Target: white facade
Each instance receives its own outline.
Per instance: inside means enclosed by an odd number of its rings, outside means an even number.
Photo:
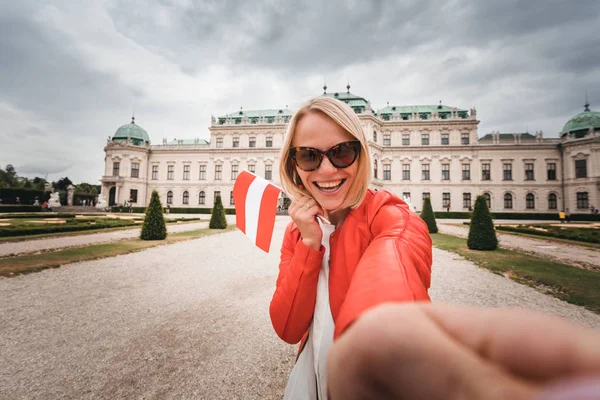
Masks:
[[[447,210],[448,202],[450,211],[468,211],[478,194],[485,194],[488,198],[492,212],[519,212],[552,213],[569,208],[572,213],[588,213],[591,206],[600,206],[600,133],[592,129],[583,137],[544,138],[542,132],[515,134],[492,133],[478,139],[476,110],[460,110],[442,106],[387,107],[373,114],[368,101],[345,92],[338,97],[354,107],[362,123],[372,156],[372,188],[389,190],[400,196],[409,195],[420,212],[423,197],[429,195],[435,211]],[[220,192],[225,208],[232,208],[231,193],[237,173],[245,168],[279,184],[278,157],[291,113],[286,109],[238,112],[211,121],[209,142],[198,140],[177,140],[159,145],[135,144],[128,140],[109,140],[105,148],[106,160],[101,193],[118,205],[134,196],[134,205],[141,206],[148,204],[151,192],[157,190],[163,204],[173,207],[212,208],[216,192]],[[576,160],[585,160],[586,176],[582,176],[582,162],[578,164],[580,177],[576,178]],[[138,178],[132,167],[139,164]]]

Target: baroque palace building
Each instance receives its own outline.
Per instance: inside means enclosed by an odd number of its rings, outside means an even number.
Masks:
[[[591,112],[587,103],[583,111],[566,122],[558,138],[544,138],[543,134],[491,132],[479,138],[477,114],[474,108],[469,110],[441,105],[405,106],[389,106],[375,111],[368,100],[350,93],[350,86],[346,92],[324,94],[349,104],[359,117],[368,140],[372,159],[372,188],[389,190],[412,201],[419,211],[424,197],[430,197],[434,210],[466,211],[472,207],[476,196],[483,193],[492,212],[552,213],[568,209],[574,213],[589,213],[592,206],[600,207],[600,112]],[[232,189],[239,171],[246,169],[279,185],[278,157],[288,123],[294,112],[286,108],[235,112],[211,120],[210,141],[199,139],[163,139],[161,144],[151,144],[148,133],[133,121],[119,128],[113,137],[109,137],[105,149],[105,169],[102,179],[102,193],[110,205],[121,204],[130,199],[135,206],[147,206],[152,191],[157,190],[163,204],[178,208],[211,208],[216,196],[221,195],[225,207],[233,207]],[[281,204],[287,203],[288,199],[282,198]]]

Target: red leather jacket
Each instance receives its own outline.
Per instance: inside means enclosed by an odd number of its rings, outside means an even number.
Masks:
[[[432,244],[426,224],[419,216],[409,210],[408,205],[390,192],[369,190],[361,205],[349,213],[341,226],[335,230],[330,239],[330,265],[329,286],[330,306],[335,326],[334,338],[338,338],[350,324],[368,309],[385,302],[428,301],[432,259]],[[280,269],[273,298],[270,305],[270,314],[273,326],[279,337],[288,343],[295,344],[302,340],[300,351],[303,347],[314,312],[318,279],[325,250],[322,245],[319,252],[302,243],[300,232],[292,221],[287,227],[281,250]]]

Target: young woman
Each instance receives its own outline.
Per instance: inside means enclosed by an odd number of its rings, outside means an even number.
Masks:
[[[426,225],[401,199],[386,191],[369,190],[371,163],[366,140],[360,121],[351,108],[344,103],[328,97],[319,97],[310,101],[298,110],[290,122],[280,159],[281,181],[285,191],[294,198],[288,212],[292,219],[286,230],[281,251],[280,270],[270,308],[271,319],[276,332],[285,341],[291,344],[301,342],[298,359],[290,376],[285,395],[286,399],[325,399],[327,395],[326,362],[327,353],[335,338],[339,337],[362,313],[377,305],[388,302],[427,301],[432,258],[432,243]],[[322,221],[323,216],[330,224]]]

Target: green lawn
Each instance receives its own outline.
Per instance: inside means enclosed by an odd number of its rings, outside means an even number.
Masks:
[[[520,224],[516,226],[505,226],[501,225],[497,226],[497,230],[502,231],[509,231],[539,236],[557,238],[596,244],[600,244],[600,229],[593,226],[589,227],[570,227],[567,225],[561,226],[557,226],[545,224],[530,224],[528,225]]]
[[[431,236],[435,247],[457,253],[472,262],[495,273],[507,276],[516,281],[539,289],[555,296],[570,303],[583,306],[595,312],[600,314],[600,273],[573,267],[563,264],[508,250],[500,249],[493,251],[474,251],[467,248],[466,239],[444,234],[432,234]]]

